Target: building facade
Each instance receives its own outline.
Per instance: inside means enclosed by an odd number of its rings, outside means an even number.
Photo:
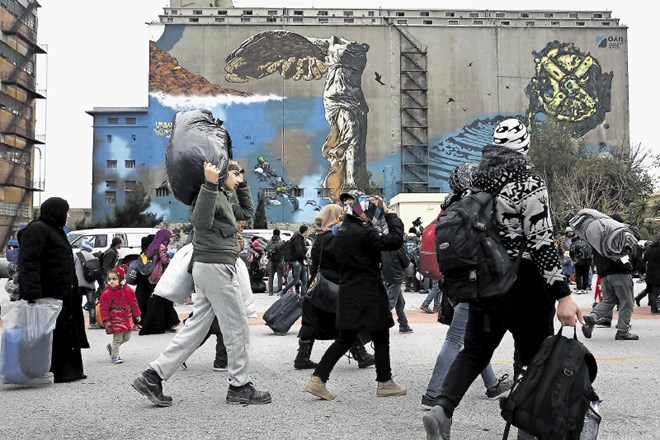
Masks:
[[[36,115],[35,117],[36,100],[46,98],[37,88],[36,73],[36,57],[47,52],[37,43],[37,9],[40,5],[35,0],[0,0],[0,24],[1,28],[0,57],[0,244],[4,245],[15,226],[32,220],[34,191],[44,191],[43,175],[34,171],[41,169],[43,137],[35,133]]]
[[[479,161],[482,147],[490,142],[494,126],[505,117],[518,117],[532,127],[546,119],[559,122],[594,149],[629,149],[627,30],[609,11],[535,11],[235,8],[229,2],[171,1],[158,22],[150,24],[149,104],[144,117],[144,138],[133,149],[121,126],[108,133],[100,118],[110,118],[115,109],[95,110],[93,218],[107,214],[113,180],[118,187],[114,201],[120,201],[122,183],[108,163],[134,160],[142,169],[127,173],[132,182],[142,175],[152,201],[152,211],[175,223],[189,219],[189,209],[166,192],[165,152],[175,112],[203,107],[222,120],[233,139],[233,156],[244,164],[255,198],[265,204],[268,220],[276,222],[310,222],[323,205],[336,200],[343,189],[359,187],[381,192],[387,202],[398,193],[446,193],[448,173],[460,163]]]

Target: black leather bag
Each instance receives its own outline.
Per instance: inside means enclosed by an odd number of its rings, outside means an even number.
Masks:
[[[322,274],[321,269],[321,265],[323,253],[323,245],[322,243],[319,259],[319,263],[316,274],[309,284],[307,290],[305,297],[305,300],[310,302],[311,304],[320,309],[327,312],[336,313],[339,285],[325,278]]]
[[[339,286],[325,278],[320,271],[320,264],[319,269],[308,287],[305,300],[308,301],[316,307],[327,312],[336,313]]]

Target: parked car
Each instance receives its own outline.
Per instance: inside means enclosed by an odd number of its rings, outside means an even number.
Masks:
[[[156,228],[102,228],[100,229],[92,229],[71,231],[66,235],[74,251],[79,250],[83,241],[87,241],[91,243],[93,248],[92,253],[103,252],[109,247],[114,237],[119,237],[122,241],[122,246],[119,252],[119,264],[128,264],[139,256],[141,249],[141,239],[150,234],[154,234],[160,229]]]

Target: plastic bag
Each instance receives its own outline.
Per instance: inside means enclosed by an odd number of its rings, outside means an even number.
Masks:
[[[194,289],[194,284],[192,274],[187,271],[193,254],[193,245],[190,243],[183,246],[176,252],[154,288],[154,294],[160,296],[169,300],[176,304],[183,304],[191,295]]]
[[[214,118],[211,112],[207,110],[178,111],[173,118],[172,133],[166,151],[166,172],[169,185],[176,199],[187,205],[191,205],[204,181],[203,162],[209,162],[215,164],[220,170],[220,184],[226,179],[228,159],[232,157],[231,148],[231,139],[227,131],[222,127],[223,121]]]
[[[49,384],[54,383],[54,377],[50,370],[53,334],[57,318],[62,308],[62,301],[50,297],[37,300],[31,304],[24,300],[17,301],[12,309],[2,318],[7,327],[2,336],[2,344],[0,348],[0,377],[7,383],[26,385]]]

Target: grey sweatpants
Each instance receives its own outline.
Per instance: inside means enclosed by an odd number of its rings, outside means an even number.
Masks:
[[[235,265],[231,264],[219,264],[195,262],[192,271],[196,295],[193,307],[192,316],[185,321],[185,325],[176,333],[165,350],[149,366],[157,372],[162,379],[168,380],[173,374],[201,344],[208,332],[215,316],[217,317],[227,350],[228,362],[228,380],[230,385],[239,387],[251,381],[249,371],[249,331],[244,302],[239,285]]]

